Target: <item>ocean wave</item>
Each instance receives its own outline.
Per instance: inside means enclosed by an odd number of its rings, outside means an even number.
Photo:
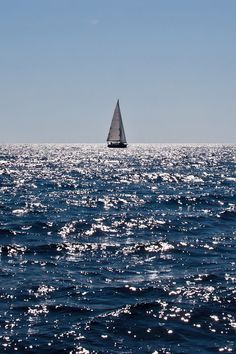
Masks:
[[[0,146],[0,213],[1,261],[0,274],[2,281],[0,292],[1,307],[0,326],[0,352],[58,353],[62,350],[68,353],[182,353],[235,352],[236,305],[235,300],[235,231],[236,227],[235,208],[236,203],[235,180],[235,146],[199,145],[130,145],[126,150],[107,149],[102,145],[4,145]]]

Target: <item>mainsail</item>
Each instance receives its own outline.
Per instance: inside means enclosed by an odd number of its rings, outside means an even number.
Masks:
[[[107,139],[108,145],[108,147],[126,147],[127,145],[123,123],[119,104],[119,100],[118,100],[115,108],[110,128]]]

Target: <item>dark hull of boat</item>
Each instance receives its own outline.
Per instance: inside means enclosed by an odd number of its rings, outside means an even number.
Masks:
[[[121,143],[108,143],[108,147],[111,148],[127,148],[127,144]]]

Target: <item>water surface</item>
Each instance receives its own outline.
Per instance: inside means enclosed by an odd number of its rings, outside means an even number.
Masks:
[[[0,238],[1,242],[0,265],[0,353],[7,353],[164,353],[197,353],[236,352],[236,288],[235,284],[236,276],[236,145],[130,145],[128,149],[108,149],[101,145],[0,145]]]

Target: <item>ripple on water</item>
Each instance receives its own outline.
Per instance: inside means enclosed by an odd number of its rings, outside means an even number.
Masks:
[[[0,212],[1,260],[0,275],[2,282],[0,293],[1,308],[0,319],[0,352],[43,353],[184,353],[235,352],[236,307],[235,286],[235,207],[236,203],[235,186],[235,145],[131,145],[126,150],[107,149],[102,145],[0,145]]]

